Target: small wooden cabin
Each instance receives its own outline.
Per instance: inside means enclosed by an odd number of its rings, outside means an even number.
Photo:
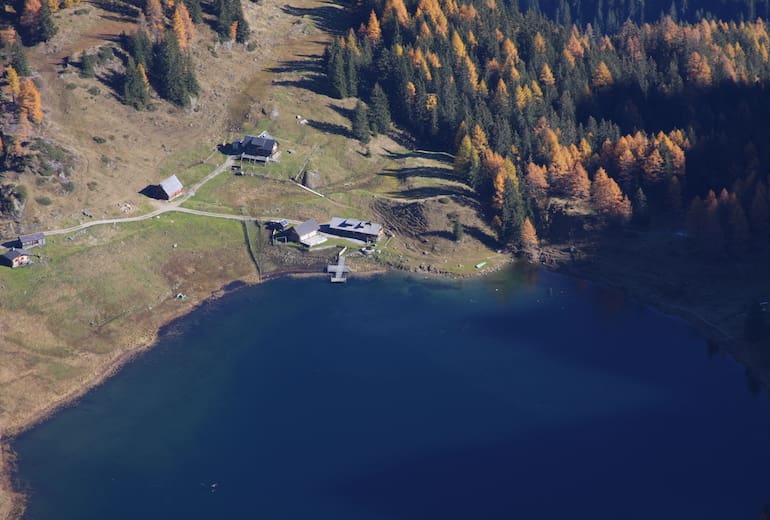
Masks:
[[[183,185],[175,175],[171,176],[160,183],[160,187],[163,197],[170,200],[181,194],[183,190]]]
[[[27,250],[13,248],[10,250],[5,252],[0,258],[3,264],[12,268],[15,268],[27,265],[31,263],[31,255]]]
[[[18,244],[21,249],[28,249],[36,247],[45,245],[45,235],[42,233],[36,233],[34,234],[22,235],[18,237]]]

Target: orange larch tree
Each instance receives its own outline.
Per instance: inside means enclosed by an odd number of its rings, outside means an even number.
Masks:
[[[475,124],[471,132],[471,140],[474,148],[481,153],[485,152],[489,147],[488,140],[486,134],[483,130],[479,124]]]
[[[687,65],[688,78],[696,85],[702,87],[707,87],[711,85],[712,81],[712,71],[707,59],[696,51],[691,53]]]
[[[372,10],[369,17],[368,23],[366,29],[366,35],[370,42],[374,45],[379,44],[382,38],[382,33],[379,21],[374,10]]]
[[[665,163],[658,149],[654,149],[647,157],[644,161],[642,169],[644,174],[644,180],[647,185],[654,185],[664,180],[663,178]]]
[[[609,178],[606,172],[603,168],[599,168],[596,173],[591,188],[591,199],[597,211],[617,222],[624,223],[630,219],[631,215],[631,204],[629,199],[623,195],[618,185],[613,179]]]
[[[195,27],[194,23],[186,6],[183,2],[179,2],[176,9],[180,14],[181,19],[184,26],[185,31],[187,38],[188,45],[194,41],[196,34]]]
[[[548,63],[544,63],[539,76],[541,82],[548,86],[553,86],[555,83],[555,79],[552,72],[550,67],[549,67]]]
[[[12,96],[12,100],[15,102],[19,95],[20,91],[20,81],[19,76],[13,66],[8,65],[6,69],[6,80],[8,84]]]
[[[383,12],[383,19],[387,20],[394,16],[399,25],[403,26],[407,26],[410,20],[406,6],[403,0],[386,0]]]
[[[530,219],[526,217],[521,224],[519,232],[519,237],[522,247],[529,249],[536,249],[538,246],[538,237],[535,228]]]
[[[147,0],[144,12],[150,32],[157,41],[164,29],[163,10],[159,0]]]
[[[21,83],[20,87],[19,102],[20,109],[33,123],[40,123],[43,119],[43,114],[41,106],[41,100],[39,92],[32,81],[28,79],[24,79]]]
[[[549,186],[546,176],[546,169],[530,161],[527,166],[524,181],[533,197],[538,203],[540,205],[544,203],[548,192]]]
[[[576,163],[574,168],[569,171],[566,177],[566,191],[570,197],[580,200],[584,200],[588,199],[590,195],[591,184],[586,170],[580,162]]]
[[[179,48],[185,52],[189,47],[189,42],[187,32],[180,11],[178,7],[174,12],[172,22],[172,27],[177,40],[179,44]]]
[[[592,76],[592,85],[596,88],[600,89],[608,87],[613,84],[613,78],[611,73],[605,62],[602,61],[594,68]]]

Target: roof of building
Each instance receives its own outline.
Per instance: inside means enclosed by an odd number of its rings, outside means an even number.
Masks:
[[[301,241],[302,244],[308,247],[313,247],[327,241],[327,237],[319,234],[315,234],[308,237]]]
[[[318,223],[315,219],[310,219],[294,227],[295,233],[300,237],[302,237],[319,230],[320,227]]]
[[[19,237],[19,241],[22,242],[31,242],[43,240],[45,237],[44,233],[33,233],[35,234],[21,235]]]
[[[350,218],[332,217],[329,226],[332,230],[350,231],[373,236],[379,235],[382,230],[382,224],[366,221],[361,221],[356,219]]]
[[[176,176],[177,175],[173,175],[160,183],[160,187],[165,193],[169,197],[179,192],[183,189],[183,185]]]
[[[19,257],[24,256],[28,256],[32,253],[23,249],[12,248],[4,253],[2,256],[11,261]]]
[[[266,152],[268,155],[272,153],[276,141],[268,132],[264,131],[257,136],[249,135],[246,136],[241,143],[242,150],[246,153],[254,155],[260,152]],[[250,152],[256,152],[253,154]]]

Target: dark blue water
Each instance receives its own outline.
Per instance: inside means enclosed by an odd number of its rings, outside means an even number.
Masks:
[[[156,347],[84,399],[18,439],[19,483],[30,492],[27,519],[200,519],[223,518],[363,520],[408,519],[754,519],[770,497],[770,409],[766,395],[752,396],[741,368],[722,356],[709,357],[705,344],[686,324],[625,301],[621,295],[545,272],[512,271],[474,282],[435,282],[393,275],[369,280],[354,279],[342,288],[321,280],[282,280],[238,291],[177,322]]]

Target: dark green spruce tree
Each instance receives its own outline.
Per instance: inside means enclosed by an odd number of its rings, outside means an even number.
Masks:
[[[371,131],[375,134],[386,133],[390,127],[391,119],[388,101],[387,97],[385,93],[378,83],[375,84],[372,90],[369,114],[369,119]]]
[[[58,27],[55,25],[50,8],[47,1],[41,1],[41,8],[38,16],[37,31],[36,37],[38,41],[45,42],[50,40],[58,31]]]
[[[174,33],[168,30],[163,39],[156,45],[154,65],[152,71],[157,92],[162,97],[180,106],[190,106],[190,97],[198,94],[199,86],[195,77],[192,61],[190,56],[181,52],[178,42]]]
[[[353,97],[358,96],[358,69],[357,58],[354,52],[346,48],[343,53],[345,58],[345,72],[348,96]]]
[[[23,45],[17,40],[11,48],[11,64],[20,76],[29,76],[31,72]]]
[[[355,107],[352,125],[352,130],[353,136],[361,142],[365,144],[369,142],[370,138],[369,120],[366,106],[359,100]]]
[[[147,33],[140,27],[132,36],[124,36],[124,48],[133,58],[136,65],[141,64],[147,70],[149,70],[153,57],[153,45]]]
[[[332,95],[342,99],[348,96],[347,81],[345,74],[345,66],[343,54],[343,49],[336,38],[326,51],[326,63],[327,73],[332,91]]]
[[[238,22],[235,38],[238,43],[243,43],[248,39],[250,32],[249,26],[245,19],[240,0],[218,0],[215,5],[217,17],[216,24],[216,31],[224,41],[230,39],[230,31],[233,23]]]
[[[198,24],[203,22],[203,17],[201,5],[199,0],[182,0],[182,4],[183,2],[187,8],[191,18],[194,23]]]
[[[129,56],[123,83],[123,103],[139,110],[143,109],[147,104],[149,97],[147,86],[141,73],[138,69],[132,57]]]
[[[505,243],[510,243],[516,237],[522,223],[527,215],[527,211],[526,204],[521,194],[519,187],[509,178],[505,180],[505,186],[503,198],[501,240]]]

